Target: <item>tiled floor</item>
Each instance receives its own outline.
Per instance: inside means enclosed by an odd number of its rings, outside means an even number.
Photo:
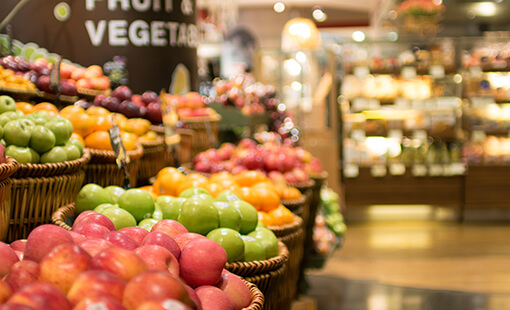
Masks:
[[[319,310],[413,310],[418,309],[451,310],[491,310],[510,309],[510,237],[510,224],[469,224],[424,222],[381,222],[368,224],[350,224],[345,244],[341,249],[336,251],[323,269],[307,271],[307,280],[310,287],[307,294],[315,299]]]

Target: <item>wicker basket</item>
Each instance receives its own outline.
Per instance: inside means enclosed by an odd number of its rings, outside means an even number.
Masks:
[[[180,120],[184,127],[193,130],[193,135],[192,142],[190,159],[194,157],[197,154],[210,148],[215,148],[218,143],[218,124],[221,119],[221,115],[215,115],[208,117],[196,117],[182,118]]]
[[[86,150],[81,158],[73,161],[51,164],[21,164],[17,172],[12,176],[11,197],[11,206],[7,236],[6,239],[8,243],[18,239],[26,238],[31,230],[39,225],[51,222],[51,216],[56,209],[75,200],[82,185],[84,180],[85,174],[83,168],[90,158],[90,153]]]
[[[7,161],[0,165],[0,241],[5,241],[7,236],[10,218],[11,210],[11,197],[12,179],[9,178],[21,165],[12,158],[7,156]]]
[[[294,200],[282,200],[281,203],[282,204],[291,211],[295,214],[299,216],[302,216],[306,202],[306,196],[304,195],[300,195],[302,196],[298,199]]]
[[[180,136],[180,142],[177,151],[177,159],[179,164],[190,163],[192,159],[192,151],[194,132],[195,131],[188,129],[181,128],[177,130],[177,131]]]
[[[264,261],[242,262],[227,263],[225,269],[244,278],[248,281],[255,284],[260,289],[264,296],[264,305],[263,309],[268,310],[275,310],[279,309],[279,305],[278,288],[282,285],[284,273],[287,267],[289,252],[286,246],[283,242],[279,241],[279,256]]]
[[[162,168],[166,167],[166,160],[167,148],[163,137],[158,137],[158,139],[154,141],[147,143],[142,143],[143,149],[143,155],[140,160],[138,172],[138,178],[137,182],[139,186],[147,185],[149,183],[149,179],[157,174]]]
[[[111,185],[124,186],[125,176],[124,172],[117,166],[115,154],[113,151],[103,150],[89,149],[91,156],[91,160],[85,167],[85,180],[83,184],[94,183],[104,187]],[[129,182],[131,187],[136,187],[137,183],[139,166],[140,166],[140,160],[143,155],[143,148],[141,145],[137,145],[135,150],[126,152],[130,159],[130,162],[127,167],[130,178]]]
[[[294,214],[294,220],[292,223],[282,226],[270,226],[267,228],[275,233],[279,240],[287,246],[289,253],[288,267],[283,276],[282,285],[278,286],[279,305],[278,309],[290,309],[292,300],[296,297],[299,279],[301,264],[302,264],[304,245],[304,237],[303,220],[298,216]]]
[[[264,305],[264,296],[261,291],[260,291],[256,285],[243,279],[243,280],[249,289],[250,291],[251,297],[250,305],[242,309],[244,310],[262,310]]]

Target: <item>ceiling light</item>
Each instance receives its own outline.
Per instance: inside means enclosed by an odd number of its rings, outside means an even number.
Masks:
[[[285,11],[285,7],[286,8],[284,3],[282,2],[276,2],[273,7],[274,11],[278,13],[283,13],[281,12]]]
[[[476,4],[475,9],[477,15],[482,16],[494,16],[496,13],[496,5],[492,2],[480,2]]]
[[[361,42],[365,40],[365,33],[361,31],[354,31],[352,34],[352,39],[357,42]]]
[[[393,42],[398,40],[398,33],[396,32],[390,32],[388,35],[390,40],[393,41]]]
[[[314,9],[312,14],[313,18],[319,22],[322,22],[326,20],[327,16],[323,11],[323,10],[319,8],[315,8],[317,9]]]

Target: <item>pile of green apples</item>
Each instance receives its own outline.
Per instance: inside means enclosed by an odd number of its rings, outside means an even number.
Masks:
[[[228,262],[236,262],[243,261],[247,262],[264,260],[278,256],[279,251],[278,240],[274,233],[258,221],[258,213],[254,207],[229,191],[222,192],[214,199],[207,190],[200,188],[190,188],[181,193],[179,197],[160,195],[155,201],[151,194],[141,189],[124,189],[117,186],[102,187],[96,184],[90,183],[82,187],[75,202],[76,214],[91,210],[95,211],[108,217],[114,224],[117,230],[137,226],[149,231],[153,230],[164,221],[171,220],[181,223],[190,233],[202,235],[220,244],[226,250]]]
[[[16,105],[15,100],[10,96],[0,96],[0,142],[5,146],[5,154],[13,158],[20,163],[24,164],[29,163],[55,163],[73,160],[80,158],[83,152],[83,146],[80,141],[71,138],[73,127],[71,122],[66,119],[59,116],[51,116],[45,111],[37,111],[31,114],[26,115],[21,111],[16,109]]]

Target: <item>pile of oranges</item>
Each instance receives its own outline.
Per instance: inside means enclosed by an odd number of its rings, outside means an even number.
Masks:
[[[73,123],[74,132],[80,139],[86,147],[94,149],[105,150],[112,150],[108,129],[112,127],[114,122],[119,126],[121,139],[127,152],[136,149],[137,143],[141,143],[146,139],[156,139],[156,133],[150,131],[151,122],[147,120],[139,118],[128,119],[120,113],[112,113],[106,109],[101,107],[95,106],[85,109],[79,106],[72,105],[64,108],[60,111],[60,115]]]
[[[281,203],[282,200],[296,200],[300,198],[301,194],[298,189],[283,184],[273,184],[263,173],[256,171],[245,171],[234,176],[230,173],[225,171],[213,174],[209,177],[196,173],[192,173],[185,175],[177,169],[172,167],[166,167],[159,172],[153,185],[141,188],[150,192],[155,197],[162,195],[178,196],[185,190],[192,187],[204,188],[214,197],[224,191],[230,191],[256,208],[259,214],[259,220],[263,222],[265,226],[280,226],[292,223],[294,219],[293,213],[283,205]]]

